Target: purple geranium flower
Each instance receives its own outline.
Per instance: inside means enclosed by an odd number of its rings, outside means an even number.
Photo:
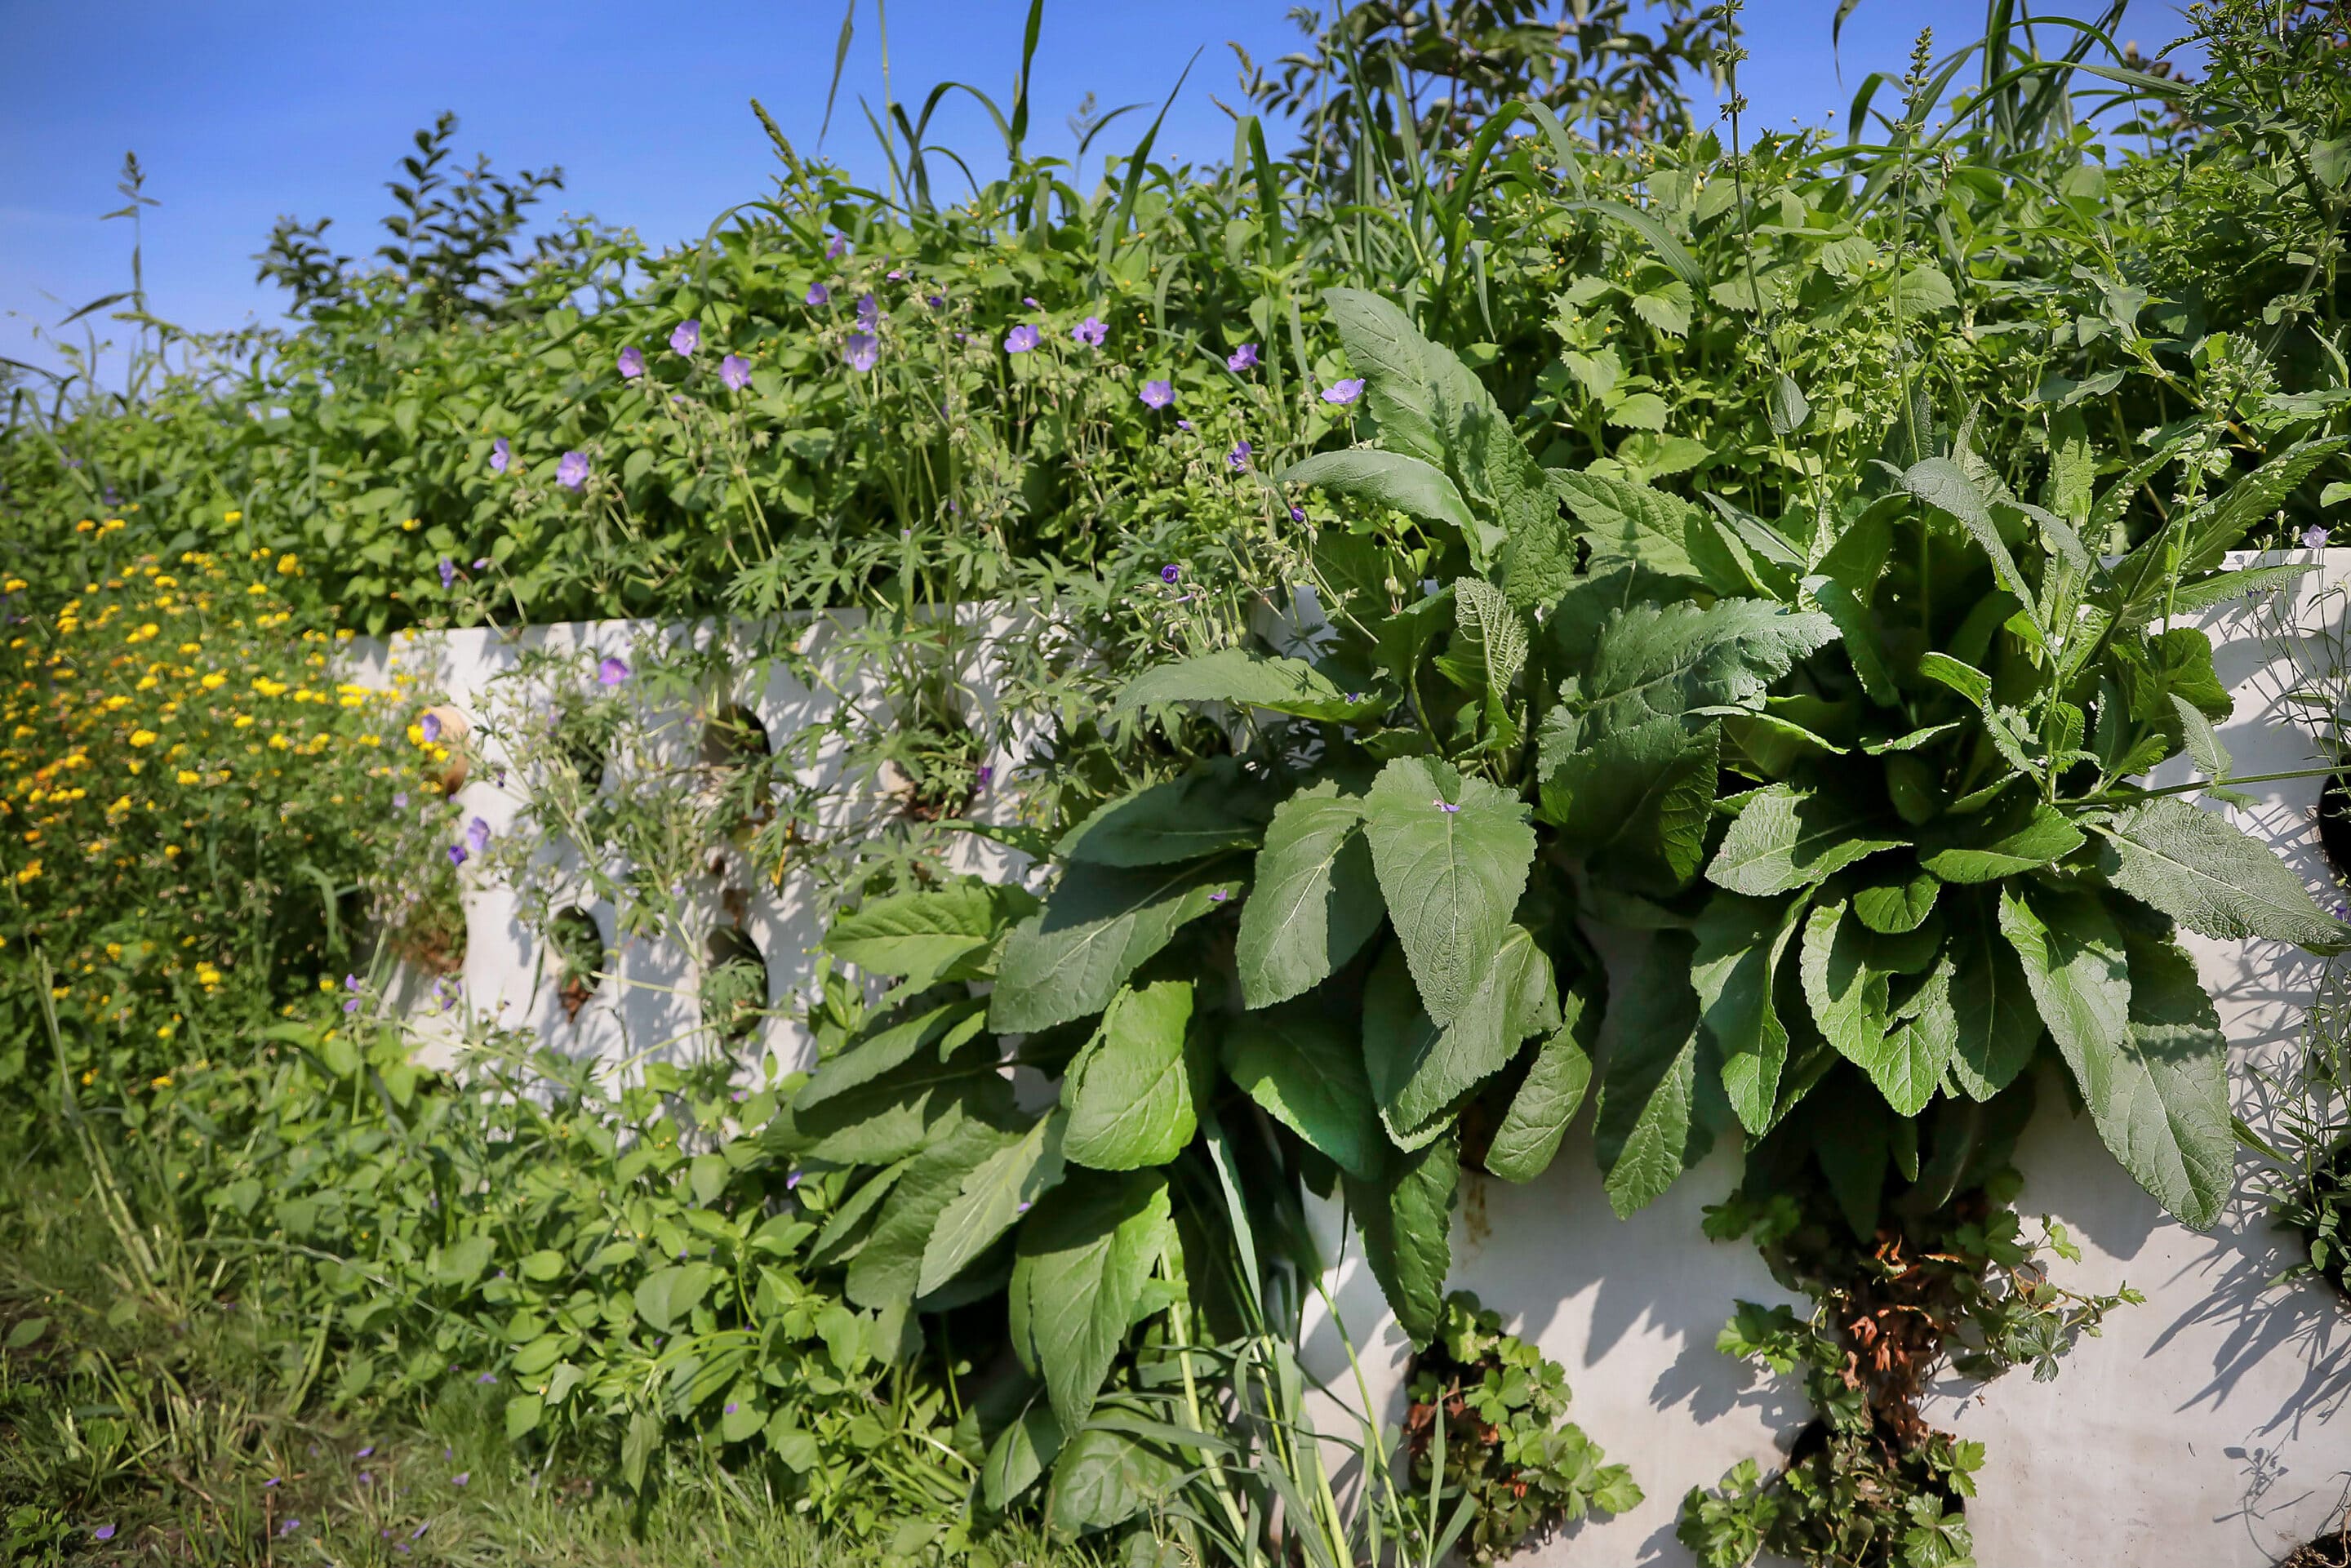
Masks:
[[[1360,378],[1340,380],[1334,383],[1322,393],[1322,402],[1335,405],[1349,404],[1355,401],[1363,390],[1364,382]]]
[[[870,332],[877,328],[880,316],[879,305],[875,296],[869,292],[861,297],[855,308],[856,319],[860,329]]]
[[[93,1539],[100,1542],[110,1541],[116,1532],[116,1526],[110,1522],[95,1528],[91,1532]]]
[[[926,297],[926,305],[935,309],[944,308],[947,302],[943,295],[934,294]]]
[[[427,744],[436,743],[441,736],[443,727],[442,722],[436,714],[426,712],[420,720],[420,732]]]
[[[438,561],[438,570],[442,585],[445,592],[452,588],[456,575],[456,570],[450,559],[443,558]]]
[[[839,233],[831,235],[825,253],[828,259],[838,260],[847,252],[848,243],[844,235]]]
[[[500,437],[494,441],[490,465],[493,471],[503,473],[507,469],[510,460],[510,449],[507,438]]]
[[[852,333],[844,342],[844,359],[849,367],[860,372],[871,371],[878,361],[878,338],[869,332]]]
[[[1244,471],[1248,468],[1252,451],[1251,444],[1245,439],[1238,441],[1228,455],[1228,465],[1235,471]]]
[[[1176,584],[1180,576],[1180,567],[1175,564],[1167,564],[1161,569],[1160,575],[1163,581],[1170,585]]]
[[[643,374],[646,368],[645,361],[642,350],[633,344],[622,349],[618,355],[617,365],[619,374],[625,379],[633,379]]]
[[[1290,518],[1295,524],[1304,524],[1307,520],[1307,516],[1302,507],[1294,506],[1290,508]]]
[[[446,852],[453,867],[460,867],[469,859],[465,844],[453,843],[447,847]]]
[[[463,1488],[468,1485],[470,1480],[470,1471],[459,1472],[451,1478],[451,1485],[459,1488]]]
[[[738,355],[730,353],[722,360],[719,373],[721,381],[730,389],[739,392],[748,385],[751,378],[751,370],[747,360]]]
[[[564,486],[577,491],[583,486],[590,472],[590,464],[585,455],[576,450],[564,452],[559,462],[557,472],[558,482]]]
[[[1012,328],[1004,340],[1004,348],[1008,354],[1019,354],[1033,350],[1039,344],[1040,334],[1034,325],[1023,323]]]
[[[474,853],[478,854],[486,852],[492,834],[489,826],[483,818],[476,816],[470,821],[465,831],[465,835]]]
[[[1023,303],[1031,308],[1041,308],[1039,301],[1034,297],[1024,297]]]
[[[1171,382],[1165,380],[1153,380],[1145,382],[1140,392],[1140,400],[1147,406],[1155,410],[1167,408],[1172,403],[1174,397]]]
[[[1229,371],[1238,373],[1256,368],[1259,362],[1259,347],[1254,341],[1241,344],[1228,358],[1227,363]]]
[[[300,1528],[302,1522],[298,1518],[289,1517],[281,1523],[277,1532],[281,1537],[289,1535]]]
[[[1458,813],[1461,809],[1459,805],[1447,802],[1440,798],[1434,800],[1431,803],[1443,812],[1449,814]]]
[[[2328,530],[2321,525],[2312,524],[2304,530],[2301,537],[2304,548],[2317,549],[2325,548],[2328,540]]]
[[[988,788],[992,782],[994,770],[992,765],[984,765],[977,770],[977,787],[983,790]]]
[[[629,679],[631,673],[630,666],[618,656],[606,656],[600,663],[598,670],[599,684],[608,687],[620,685]]]
[[[495,1385],[498,1380],[495,1373],[486,1372],[477,1377],[476,1381],[477,1385]]]
[[[810,285],[804,297],[806,305],[811,308],[820,308],[829,304],[831,297],[831,290],[825,284],[819,282]]]
[[[698,319],[690,319],[680,323],[670,336],[669,342],[674,353],[689,358],[698,350],[700,334]]]
[[[1071,335],[1074,340],[1089,347],[1101,348],[1106,337],[1106,324],[1097,318],[1091,315],[1072,328]]]

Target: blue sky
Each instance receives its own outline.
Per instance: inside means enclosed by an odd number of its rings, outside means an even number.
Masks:
[[[276,317],[279,297],[254,283],[252,260],[278,214],[333,215],[343,249],[371,247],[386,180],[411,131],[447,108],[461,115],[460,152],[488,152],[502,170],[561,163],[569,186],[556,202],[662,242],[698,236],[720,209],[766,193],[774,162],[746,100],[758,95],[802,149],[815,147],[843,0],[654,5],[589,0],[408,0],[397,6],[179,0],[0,0],[0,55],[16,62],[0,105],[0,355],[53,364],[32,329],[128,283],[129,226],[101,223],[125,150],[137,151],[160,205],[145,216],[145,277],[158,314],[204,329]],[[1162,136],[1161,152],[1202,162],[1230,154],[1230,122],[1211,98],[1239,103],[1229,39],[1266,60],[1295,44],[1287,0],[1048,0],[1032,99],[1047,148],[1088,90],[1106,105],[1162,99],[1196,47],[1205,51]],[[1864,0],[1844,30],[1842,83],[1829,47],[1834,0],[1750,0],[1745,84],[1760,121],[1841,120],[1854,87],[1870,68],[1899,69],[1917,28],[1933,23],[1942,47],[1973,37],[1977,7],[1920,0]],[[1008,102],[1026,0],[899,0],[890,8],[890,82],[903,101],[946,77],[967,80]],[[878,162],[854,95],[880,99],[881,55],[871,0],[864,0],[827,150],[863,173]],[[2121,33],[2153,53],[2183,29],[2167,0],[2139,0]],[[995,135],[975,107],[940,115],[950,146],[985,148]],[[1143,128],[1132,114],[1095,144],[1124,150]]]

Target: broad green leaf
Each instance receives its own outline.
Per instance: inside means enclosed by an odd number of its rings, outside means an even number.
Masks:
[[[799,1153],[838,1164],[888,1164],[922,1149],[953,1119],[967,1113],[992,1120],[1011,1110],[1011,1087],[1001,1072],[994,1038],[977,1031],[946,1061],[921,1055],[864,1083],[834,1095],[814,1108],[793,1113]]]
[[[1885,1033],[1871,1060],[1861,1063],[1890,1106],[1898,1115],[1914,1116],[1923,1110],[1939,1088],[1956,1047],[1959,1027],[1951,995],[1952,967],[1948,960],[1938,963],[1910,998],[1896,1006],[1892,1025]]]
[[[832,954],[872,975],[905,976],[908,990],[921,990],[955,967],[982,956],[1003,928],[1035,910],[1034,898],[1020,888],[962,882],[935,890],[870,900],[835,919],[825,944]]]
[[[1242,1014],[1226,1029],[1221,1049],[1227,1072],[1259,1106],[1353,1176],[1369,1181],[1379,1175],[1386,1145],[1366,1075],[1362,1046],[1353,1030],[1310,998],[1300,1003]]]
[[[1560,1014],[1551,962],[1526,929],[1509,925],[1479,987],[1450,1024],[1440,1028],[1426,1017],[1403,963],[1392,948],[1367,983],[1364,1002],[1364,1057],[1373,1092],[1393,1136],[1412,1142],[1464,1095],[1512,1061],[1526,1037],[1559,1027]]]
[[[1251,894],[1241,911],[1234,953],[1247,1008],[1264,1009],[1311,989],[1354,956],[1385,915],[1367,842],[1362,838],[1363,802],[1342,794],[1336,781],[1325,779],[1294,794],[1275,810],[1253,868]]]
[[[691,1262],[656,1270],[637,1283],[632,1299],[638,1316],[657,1333],[666,1334],[701,1301],[717,1274],[708,1264]]]
[[[1972,818],[1943,818],[1921,841],[1921,862],[1928,871],[1948,883],[1991,883],[2060,860],[2081,846],[2085,836],[2063,812],[2039,800],[2021,796],[2015,804]]]
[[[1924,871],[1909,873],[1898,868],[1856,888],[1852,897],[1855,915],[1870,931],[1896,936],[1917,929],[1935,909],[1942,882]]]
[[[1048,1197],[1021,1227],[1009,1291],[1010,1326],[1016,1345],[1044,1377],[1052,1408],[1064,1431],[1080,1432],[1131,1325],[1144,1285],[1174,1233],[1166,1182],[1160,1173],[1149,1170],[1066,1185]]]
[[[1796,660],[1834,640],[1837,631],[1828,617],[1760,600],[1727,600],[1703,609],[1687,602],[1663,607],[1635,603],[1604,624],[1583,687],[1586,721],[1605,733],[1625,730],[1655,716],[1680,716],[1695,709],[1711,706],[1760,707],[1767,685],[1785,675]]]
[[[1554,474],[1554,481],[1564,501],[1578,520],[1590,545],[1589,571],[1595,576],[1629,565],[1670,577],[1694,579],[1698,575],[1687,543],[1690,527],[1702,521],[1688,502],[1649,486],[1589,472]]]
[[[977,1034],[985,1022],[985,1001],[959,998],[935,1006],[909,1005],[884,1016],[885,1027],[871,1030],[848,1049],[819,1068],[793,1098],[795,1112],[811,1110],[918,1059],[944,1061]]]
[[[1598,1037],[1601,1008],[1589,987],[1581,983],[1568,988],[1561,997],[1562,1026],[1541,1043],[1488,1148],[1483,1166],[1491,1175],[1520,1184],[1533,1179],[1548,1167],[1586,1092],[1592,1073],[1592,1048]]]
[[[1412,1345],[1424,1348],[1432,1341],[1442,1315],[1444,1288],[1450,1263],[1450,1214],[1458,1184],[1458,1149],[1449,1132],[1413,1152],[1391,1155],[1383,1179],[1370,1183],[1346,1177],[1349,1202],[1364,1239],[1366,1260]]]
[[[1722,1082],[1734,1112],[1750,1133],[1761,1136],[1775,1120],[1780,1082],[1789,1047],[1788,1032],[1777,1014],[1772,984],[1804,904],[1801,899],[1782,904],[1719,892],[1711,898],[1695,925],[1691,978],[1698,1001],[1701,1025],[1719,1058]]]
[[[1127,715],[1151,706],[1179,702],[1221,702],[1236,707],[1260,707],[1311,719],[1344,721],[1364,717],[1377,704],[1352,700],[1312,665],[1300,659],[1272,657],[1232,647],[1149,669],[1126,685],[1113,705],[1113,714]]]
[[[1870,701],[1885,708],[1899,706],[1900,695],[1870,608],[1844,582],[1826,575],[1813,575],[1802,580],[1802,591],[1834,626],[1852,668]]]
[[[1193,992],[1190,983],[1168,981],[1121,991],[1111,1003],[1094,1037],[1070,1065],[1061,1092],[1070,1119],[1061,1151],[1073,1162],[1102,1170],[1124,1170],[1164,1164],[1175,1157],[1191,1139],[1196,1122],[1186,1055],[1186,1036],[1192,1018]]]
[[[1985,1102],[2010,1084],[2031,1059],[2044,1030],[2015,953],[1990,918],[1975,914],[1955,923],[1949,949],[1955,967],[1949,995],[1959,1027],[1949,1067],[1952,1081],[1973,1099]]]
[[[1751,896],[1767,896],[1812,885],[1871,853],[1898,845],[1900,839],[1886,836],[1887,822],[1860,811],[1840,799],[1775,783],[1750,799],[1727,833],[1706,873],[1717,885]]]
[[[923,1250],[914,1294],[925,1297],[943,1287],[989,1249],[1040,1196],[1061,1182],[1064,1173],[1065,1116],[1057,1113],[1041,1118],[1020,1137],[997,1149],[965,1176],[954,1197],[938,1213]]]
[[[1312,455],[1281,472],[1278,480],[1284,485],[1312,485],[1421,519],[1450,526],[1470,538],[1479,528],[1454,482],[1439,467],[1405,454],[1368,449],[1353,449]]]
[[[926,1251],[939,1217],[958,1197],[967,1178],[1004,1150],[1021,1142],[1019,1134],[973,1118],[956,1120],[935,1142],[917,1155],[883,1203],[870,1237],[849,1266],[845,1286],[848,1299],[859,1306],[877,1309],[909,1303],[918,1292]]]
[[[2127,1118],[2136,1134],[2128,1141],[2133,1155],[2117,1155],[2138,1175],[2132,1157],[2158,1176],[2158,1183],[2140,1178],[2170,1211],[2192,1228],[2205,1228],[2216,1221],[2233,1185],[2236,1146],[2229,1108],[2227,1048],[2212,1002],[2189,956],[2171,940],[2126,928],[2124,938],[2131,975],[2130,1052],[2127,1061],[2114,1064],[2120,1075],[2143,1076],[2144,1088],[2134,1092]]]
[[[1380,885],[1426,1010],[1439,1026],[1452,1022],[1483,979],[1526,883],[1536,844],[1523,803],[1480,778],[1465,778],[1443,760],[1405,757],[1387,763],[1365,797],[1366,833]]]
[[[1704,862],[1707,832],[1712,821],[1719,757],[1719,731],[1710,724],[1692,733],[1683,719],[1661,716],[1625,730],[1603,732],[1594,743],[1549,763],[1541,789],[1543,819],[1558,827],[1560,848],[1588,862],[1591,874],[1636,893],[1667,897],[1690,883]]]
[[[1839,901],[1814,907],[1806,917],[1800,967],[1804,995],[1821,1035],[1844,1057],[1868,1071],[1878,1059],[1889,1021],[1889,975],[1870,964],[1865,930],[1857,921],[1847,922],[1845,902]]]
[[[1065,835],[1054,848],[1054,859],[1116,867],[1134,867],[1170,864],[1258,845],[1270,811],[1266,789],[1244,777],[1233,758],[1220,758],[1184,777],[1149,787],[1102,807]]]
[[[1207,862],[1174,867],[1106,868],[1076,862],[1065,867],[1043,910],[1015,927],[999,959],[997,988],[990,999],[989,1024],[999,1032],[1034,1031],[1104,1009],[1131,972],[1164,947],[1181,925],[1215,908],[1238,890],[1230,857]]]
[[[2272,852],[2213,813],[2172,797],[2155,797],[2119,815],[2105,832],[2099,865],[2110,883],[2201,935],[2222,939],[2264,938],[2290,942],[2318,951],[2335,951],[2351,940],[2351,928],[2322,913],[2299,878]]]
[[[1631,1215],[1663,1193],[1711,1147],[1713,1134],[1698,1113],[1698,1004],[1690,982],[1694,941],[1686,932],[1658,932],[1630,988],[1612,999],[1603,1029],[1604,1058],[1594,1127],[1595,1147],[1611,1206],[1620,1218]]]
[[[863,1247],[864,1225],[918,1155],[909,1155],[881,1167],[829,1214],[809,1253],[810,1262],[822,1267],[844,1263]]]
[[[1174,1499],[1186,1474],[1183,1467],[1128,1434],[1100,1428],[1081,1429],[1062,1448],[1052,1467],[1052,1479],[1045,1507],[1045,1521],[1053,1531],[1065,1537],[1081,1537],[1113,1528],[1147,1511],[1159,1508]]]
[[[1000,1512],[1036,1483],[1061,1450],[1065,1436],[1049,1404],[1033,1404],[1000,1433],[981,1463],[981,1500],[990,1511]]]
[[[1997,528],[1987,502],[1974,483],[1956,463],[1944,457],[1926,457],[1912,466],[1902,476],[1902,487],[1932,508],[1959,522],[1991,561],[1996,581],[2022,605],[2029,639],[2037,646],[2043,645],[2041,617],[2036,600]]]

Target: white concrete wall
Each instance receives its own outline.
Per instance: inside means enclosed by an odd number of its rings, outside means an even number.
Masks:
[[[2256,1568],[2337,1520],[2351,1491],[2351,1307],[2320,1285],[2268,1286],[2294,1252],[2242,1186],[2216,1229],[2199,1236],[2171,1221],[2117,1166],[2053,1081],[2019,1151],[2024,1214],[2062,1219],[2085,1250],[2080,1266],[2054,1265],[2059,1281],[2083,1291],[2132,1284],[2149,1300],[2115,1313],[2103,1338],[2081,1341],[2053,1384],[2025,1375],[1938,1391],[1929,1418],[1989,1448],[1980,1496],[1968,1509],[1983,1568],[2130,1563],[2145,1568]],[[1693,1560],[1672,1538],[1680,1498],[1746,1457],[1770,1467],[1812,1416],[1794,1383],[1757,1375],[1717,1353],[1713,1341],[1738,1298],[1800,1303],[1773,1282],[1750,1245],[1706,1242],[1699,1217],[1736,1185],[1739,1156],[1722,1148],[1653,1207],[1621,1223],[1608,1210],[1592,1155],[1586,1116],[1542,1179],[1523,1187],[1470,1176],[1455,1224],[1453,1287],[1472,1290],[1568,1369],[1575,1418],[1614,1459],[1631,1464],[1648,1500],[1625,1517],[1575,1525],[1525,1554],[1531,1564],[1681,1565]],[[663,1048],[693,1033],[699,956],[617,942],[622,979],[567,1024],[509,893],[469,884],[466,1004],[571,1051],[610,1055]],[[2351,551],[2335,551],[2291,600],[2236,602],[2205,614],[2237,712],[2220,732],[2241,775],[2288,770],[2314,762],[2309,711],[2283,700],[2301,677],[2279,638],[2294,626],[2342,635]],[[2189,937],[2241,1068],[2283,1066],[2292,1054],[2319,960],[2273,946]],[[525,644],[628,652],[652,627],[612,623],[547,628],[513,640],[476,631],[417,639],[389,655],[410,667],[435,667],[459,706],[483,701]],[[1404,1346],[1358,1255],[1337,1270],[1333,1291],[1385,1419],[1400,1416]],[[2281,851],[2329,904],[2334,875],[2315,846],[2316,778],[2251,786],[2242,824]],[[752,922],[778,999],[805,984],[819,928],[805,887],[773,895],[753,879]],[[780,675],[738,693],[779,742],[830,702]],[[1332,1322],[1311,1310],[1307,1365],[1352,1396],[1352,1381]],[[503,829],[516,807],[485,771],[464,792],[467,807]],[[2259,1129],[2273,1115],[2249,1071],[2234,1074],[2240,1113]],[[806,1042],[780,1021],[758,1043],[791,1065]],[[1008,857],[975,840],[971,869],[1002,874]],[[1339,1215],[1318,1215],[1336,1251]],[[1015,759],[997,758],[999,786]]]

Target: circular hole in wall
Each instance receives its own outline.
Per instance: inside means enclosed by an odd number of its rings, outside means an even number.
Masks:
[[[555,957],[558,994],[568,1019],[575,1019],[579,1011],[596,992],[606,969],[609,956],[600,925],[591,912],[576,906],[559,913],[549,926],[548,937]]]
[[[2329,777],[2322,789],[2317,810],[2317,825],[2323,849],[2337,873],[2351,877],[2351,774],[2336,773]]]
[[[456,868],[437,853],[429,861],[430,870],[418,881],[407,882],[392,915],[390,945],[400,958],[422,971],[439,977],[455,976],[463,970],[467,948],[467,925]]]
[[[700,760],[705,767],[728,769],[768,758],[773,752],[765,725],[749,707],[737,704],[713,715],[704,727],[700,746]]]
[[[555,714],[551,739],[556,754],[590,792],[597,789],[603,779],[610,743],[609,726],[599,724],[593,715],[576,709],[563,709]]]
[[[726,1044],[736,1044],[749,1037],[758,1026],[768,1002],[768,975],[765,958],[755,942],[737,926],[721,926],[707,940],[699,995],[702,1019]]]

